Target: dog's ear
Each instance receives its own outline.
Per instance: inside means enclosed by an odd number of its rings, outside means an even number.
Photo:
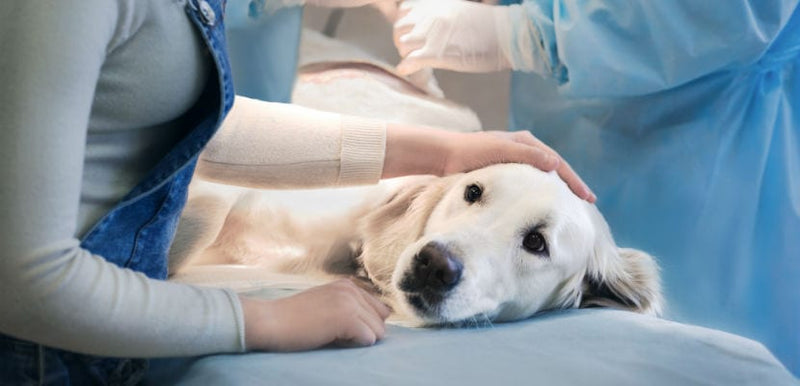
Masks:
[[[439,180],[432,176],[413,176],[405,179],[397,186],[386,194],[385,198],[381,200],[379,204],[369,209],[365,215],[362,223],[365,227],[361,233],[370,233],[375,232],[382,233],[386,229],[398,223],[402,218],[411,216],[415,212],[420,210],[421,201],[432,201],[432,196],[437,196],[434,182]],[[414,219],[423,221],[426,216],[414,215]],[[404,226],[415,228],[417,224],[411,224],[404,222]]]
[[[430,176],[415,176],[404,180],[394,191],[390,192],[387,199],[364,215],[360,222],[360,234],[363,240],[362,262],[372,280],[376,281],[380,285],[389,283],[397,258],[406,247],[416,241],[422,233],[429,217],[433,209],[440,200],[449,179]]]
[[[593,256],[590,258],[583,284],[580,308],[598,306],[620,308],[657,316],[661,314],[662,302],[661,287],[657,263],[653,257],[646,253],[635,249],[617,247],[605,221],[597,209],[592,205],[592,221],[595,225],[596,235]]]

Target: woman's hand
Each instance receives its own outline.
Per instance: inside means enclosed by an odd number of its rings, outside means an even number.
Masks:
[[[344,279],[313,288],[292,296],[275,300],[265,300],[241,297],[245,323],[245,340],[247,350],[285,351],[298,351],[314,349],[331,344],[350,347],[372,345],[385,336],[385,319],[390,315],[390,309],[376,298],[349,280]]]
[[[555,170],[577,196],[589,202],[596,202],[596,197],[582,180],[556,152],[526,131],[511,132],[493,131],[470,133],[463,133],[389,123],[387,127],[386,157],[384,163],[383,178],[388,178],[414,174],[429,174],[441,176],[462,172],[467,172],[497,163],[526,163],[544,171],[551,171]]]
[[[558,160],[554,169],[561,178],[578,197],[592,203],[596,202],[596,197],[594,194],[571,167],[558,153],[527,131],[504,132],[502,131],[489,131],[488,133],[501,139],[508,140],[521,144],[541,149]],[[522,157],[523,153],[518,155]]]

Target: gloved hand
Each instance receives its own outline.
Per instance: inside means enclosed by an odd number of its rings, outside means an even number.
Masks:
[[[512,68],[511,48],[514,37],[512,33],[512,17],[514,12],[520,12],[519,7],[494,6],[459,0],[407,0],[400,5],[398,20],[394,23],[394,36],[395,44],[403,60],[399,64],[397,68],[401,74],[408,75],[426,67],[440,68],[464,72],[490,72]]]

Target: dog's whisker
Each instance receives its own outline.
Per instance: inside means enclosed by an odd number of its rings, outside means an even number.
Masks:
[[[481,314],[484,319],[484,321],[488,327],[494,329],[495,326],[494,325],[490,317],[485,313],[481,313]]]
[[[476,315],[472,317],[474,325],[474,329],[475,327],[477,329],[482,327],[482,325],[478,318],[476,317],[479,315]]]

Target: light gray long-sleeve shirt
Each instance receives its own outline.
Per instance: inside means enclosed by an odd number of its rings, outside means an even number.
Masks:
[[[202,288],[150,279],[139,273],[118,267],[80,247],[78,238],[123,197],[188,129],[180,117],[197,101],[212,66],[180,0],[26,0],[0,2],[0,230],[0,333],[72,351],[98,355],[132,357],[173,356],[242,351],[245,347],[240,301],[230,290]],[[311,128],[322,150],[318,156],[328,165],[327,180],[340,184],[376,181],[380,175],[386,133],[380,124],[322,114]],[[225,179],[227,166],[243,179],[277,169],[271,162],[295,165],[292,159],[263,159],[258,151],[275,139],[263,130],[281,130],[281,122],[269,118],[271,109],[281,110],[282,106],[251,100],[236,109],[243,115],[226,131],[231,141],[252,136],[253,159],[224,151],[210,154],[220,179]],[[296,154],[290,144],[278,147],[286,158]],[[314,143],[295,141],[307,149],[318,148]],[[281,141],[293,141],[284,133]]]
[[[0,252],[0,332],[52,346],[90,354],[121,356],[183,355],[244,349],[239,302],[231,291],[196,288],[152,280],[139,273],[117,267],[79,247],[79,237],[133,187],[188,127],[180,123],[180,116],[194,104],[202,91],[210,64],[180,0],[85,0],[57,1],[36,0],[0,2],[0,164]]]

